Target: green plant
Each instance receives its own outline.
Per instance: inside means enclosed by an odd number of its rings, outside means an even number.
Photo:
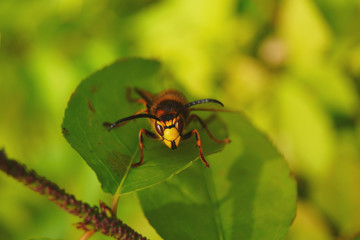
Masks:
[[[109,208],[101,202],[101,216],[105,219],[116,219],[118,198],[136,191],[146,217],[162,238],[167,239],[280,239],[284,238],[295,215],[296,205],[296,186],[286,162],[267,137],[258,130],[240,113],[222,113],[208,124],[211,131],[220,138],[228,135],[233,142],[225,146],[214,143],[207,135],[204,129],[200,130],[204,152],[211,166],[207,170],[198,159],[198,150],[195,145],[195,141],[190,139],[180,144],[179,149],[172,151],[159,142],[145,139],[145,163],[137,168],[131,168],[131,164],[139,159],[138,132],[141,127],[147,124],[146,120],[139,119],[110,132],[102,125],[104,121],[113,121],[136,112],[139,106],[127,102],[125,96],[125,87],[140,87],[154,93],[163,90],[161,65],[158,61],[133,58],[115,62],[90,76],[80,83],[69,102],[62,127],[65,138],[95,172],[104,191],[113,194],[113,199]],[[104,231],[96,226],[98,218],[89,218],[85,213],[85,221],[77,225],[89,232],[89,236],[96,231]],[[127,239],[127,234],[114,235],[120,239]],[[81,205],[72,204],[75,209]],[[4,172],[10,167],[3,167]]]

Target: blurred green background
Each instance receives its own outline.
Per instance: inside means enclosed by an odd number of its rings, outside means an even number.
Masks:
[[[299,195],[297,215],[286,239],[318,239],[351,238],[360,231],[360,130],[359,107],[360,83],[360,1],[290,0],[277,1],[215,0],[95,0],[19,1],[2,0],[0,4],[0,146],[5,148],[8,156],[25,163],[82,200],[95,204],[101,199],[109,203],[111,196],[102,192],[95,175],[62,136],[60,127],[68,99],[80,81],[93,72],[120,58],[132,56],[160,59],[168,70],[166,77],[169,81],[176,81],[196,97],[214,97],[224,102],[228,107],[244,111],[256,125],[268,135],[284,155],[298,183]],[[79,239],[82,234],[71,224],[81,220],[66,213],[45,198],[0,173],[0,239],[30,239],[34,237],[48,237],[52,239]],[[152,239],[160,239],[144,218],[135,194],[121,198],[119,206],[119,217],[131,226]],[[106,239],[100,233],[90,239]]]

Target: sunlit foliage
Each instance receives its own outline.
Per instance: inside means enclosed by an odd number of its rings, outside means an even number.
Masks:
[[[291,0],[252,1],[178,0],[149,0],[103,1],[97,0],[19,1],[2,0],[0,4],[0,146],[5,148],[10,157],[19,159],[79,197],[96,205],[98,198],[109,199],[102,191],[95,175],[65,141],[60,127],[67,102],[72,92],[80,81],[91,73],[120,58],[131,56],[155,58],[163,62],[172,74],[164,73],[168,81],[176,81],[188,92],[199,97],[214,96],[233,108],[244,111],[257,126],[267,133],[284,155],[297,179],[299,194],[297,216],[286,239],[332,239],[336,237],[351,237],[360,231],[360,124],[359,117],[360,61],[359,1]],[[29,236],[45,236],[53,238],[72,239],[82,236],[71,225],[76,219],[63,213],[60,209],[0,173],[0,239],[23,239]],[[118,213],[120,218],[152,239],[160,238],[146,221],[135,197],[131,195],[122,198],[120,203],[129,206]]]

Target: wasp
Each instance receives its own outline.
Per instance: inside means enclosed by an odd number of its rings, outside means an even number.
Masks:
[[[180,92],[176,90],[166,90],[158,94],[153,94],[147,91],[135,88],[136,93],[141,97],[137,99],[131,97],[130,88],[127,92],[127,97],[130,102],[136,102],[140,104],[144,104],[146,106],[132,115],[121,119],[113,123],[104,123],[110,132],[113,128],[121,126],[132,120],[140,118],[148,118],[153,129],[153,131],[151,131],[141,128],[139,133],[140,158],[139,162],[132,164],[132,167],[137,167],[143,164],[144,158],[143,152],[144,144],[144,140],[143,135],[153,139],[161,140],[166,146],[173,150],[177,148],[180,142],[189,138],[195,136],[197,146],[199,150],[199,156],[206,167],[210,167],[208,163],[205,159],[202,149],[200,135],[197,129],[193,129],[186,133],[185,130],[191,121],[197,120],[202,126],[212,140],[218,143],[229,143],[230,139],[227,138],[222,140],[215,138],[208,128],[206,124],[198,115],[189,113],[195,110],[199,110],[214,111],[210,109],[191,108],[195,105],[213,102],[223,107],[224,106],[220,101],[213,99],[204,99],[188,102],[184,95]]]

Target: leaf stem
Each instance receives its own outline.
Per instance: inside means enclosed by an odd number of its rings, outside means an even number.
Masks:
[[[96,231],[94,230],[90,230],[88,231],[87,231],[83,234],[79,240],[88,240],[88,238],[92,236]]]
[[[116,193],[113,197],[111,204],[112,215],[113,214],[115,217],[117,214],[117,208],[120,196],[121,195]]]

